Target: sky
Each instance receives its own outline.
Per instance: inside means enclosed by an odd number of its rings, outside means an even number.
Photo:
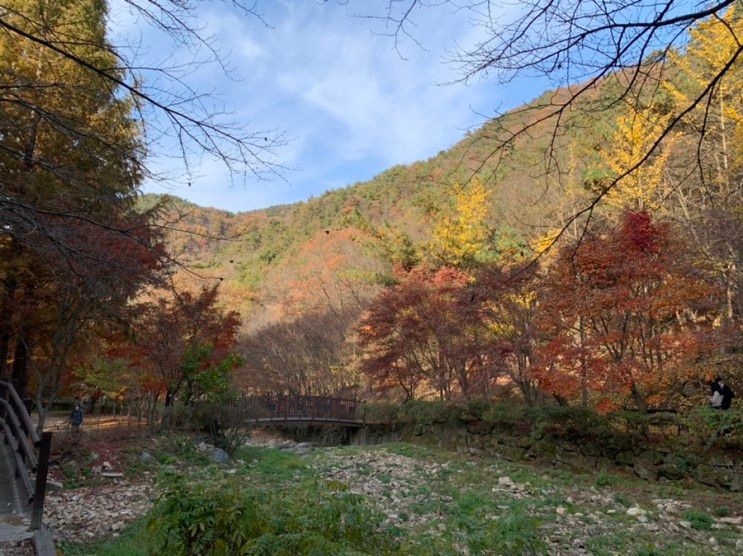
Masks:
[[[440,8],[421,12],[416,19],[415,36],[421,44],[405,38],[397,46],[380,23],[357,16],[361,2],[321,2],[317,0],[264,1],[259,5],[263,20],[240,12],[226,2],[197,3],[196,19],[202,36],[209,36],[229,66],[227,72],[218,64],[204,64],[184,77],[194,90],[211,93],[210,105],[230,112],[230,119],[251,130],[278,130],[286,139],[286,144],[276,150],[273,160],[285,167],[280,176],[269,180],[231,178],[229,170],[219,161],[206,157],[191,159],[191,177],[185,177],[181,160],[170,155],[176,150],[171,138],[159,141],[149,154],[149,165],[166,179],[146,180],[144,192],[175,194],[198,204],[236,212],[295,202],[370,178],[392,166],[429,158],[460,140],[468,130],[480,126],[488,116],[519,105],[541,94],[543,86],[529,81],[500,86],[493,80],[478,79],[470,83],[450,84],[458,75],[447,59],[447,51],[476,42],[479,32],[467,15]],[[205,58],[205,52],[183,52],[169,38],[150,27],[127,8],[125,0],[113,0],[109,25],[114,44],[129,46],[141,65]]]

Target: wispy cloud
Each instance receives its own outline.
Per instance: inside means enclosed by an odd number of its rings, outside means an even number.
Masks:
[[[431,51],[407,44],[404,59],[394,48],[391,38],[373,33],[368,20],[352,17],[342,4],[298,1],[275,4],[266,16],[271,26],[240,16],[223,4],[204,4],[198,21],[229,57],[232,70],[228,78],[215,68],[198,72],[190,78],[196,88],[218,91],[225,105],[235,109],[234,119],[258,128],[280,128],[293,140],[276,156],[295,170],[285,174],[285,181],[231,185],[227,169],[207,159],[198,169],[190,187],[173,192],[203,204],[239,211],[303,199],[330,188],[368,178],[394,164],[406,163],[430,156],[456,142],[468,127],[482,121],[479,112],[487,112],[499,104],[498,90],[488,83],[441,85],[454,77],[451,68],[443,63],[444,49],[453,45],[455,39],[473,40],[469,21],[436,9],[418,18],[418,29]],[[158,190],[161,186],[148,183],[147,190]]]

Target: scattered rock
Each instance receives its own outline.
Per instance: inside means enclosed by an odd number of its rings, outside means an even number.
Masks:
[[[197,450],[201,452],[211,452],[215,447],[212,445],[202,441],[200,442],[199,442],[197,446]]]
[[[555,511],[556,511],[557,514],[561,516],[565,515],[567,513],[567,509],[566,508],[562,506],[558,506]]]
[[[312,450],[312,446],[310,443],[306,442],[302,442],[297,444],[292,447],[292,451],[296,453],[301,455],[306,454]]]
[[[112,469],[113,469],[113,467],[111,463],[107,461],[104,461],[101,466],[104,470],[108,471]]]
[[[500,477],[499,476],[498,483],[499,485],[509,487],[513,487],[515,484],[510,477],[504,476]]]
[[[743,517],[739,516],[737,517],[723,517],[716,520],[720,523],[722,523],[732,525],[739,525],[743,524]]]
[[[220,448],[214,447],[210,455],[211,459],[217,463],[224,464],[228,463],[231,459],[228,453]]]
[[[636,517],[638,516],[645,515],[647,512],[643,509],[636,506],[632,506],[634,507],[631,507],[626,510],[626,514],[632,517]]]
[[[155,459],[149,452],[145,451],[140,454],[138,459],[140,463],[147,464],[155,462]]]
[[[108,484],[82,488],[72,491],[48,492],[45,500],[44,517],[44,524],[53,530],[56,539],[79,543],[89,539],[100,539],[120,531],[131,522],[145,514],[150,509],[154,491],[153,486],[148,482],[131,483],[125,480],[118,480]]]

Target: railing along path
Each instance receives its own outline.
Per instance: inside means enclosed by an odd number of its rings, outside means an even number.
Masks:
[[[324,396],[298,396],[264,395],[262,396],[246,396],[235,402],[245,413],[248,419],[257,423],[292,422],[321,423],[351,425],[360,425],[361,422],[357,415],[358,400]]]
[[[44,498],[46,488],[52,433],[47,431],[39,435],[32,422],[29,414],[20,397],[11,383],[6,381],[0,381],[0,420],[4,442],[9,445],[14,464],[15,479],[20,481],[28,496],[27,500],[31,507],[31,530],[37,530],[41,528]],[[36,479],[32,482],[33,473]]]

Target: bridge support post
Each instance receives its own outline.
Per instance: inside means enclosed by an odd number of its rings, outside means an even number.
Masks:
[[[35,531],[41,530],[42,526],[43,510],[46,490],[49,460],[52,437],[52,432],[43,432],[40,439],[38,464],[32,502],[32,510],[30,530]]]

